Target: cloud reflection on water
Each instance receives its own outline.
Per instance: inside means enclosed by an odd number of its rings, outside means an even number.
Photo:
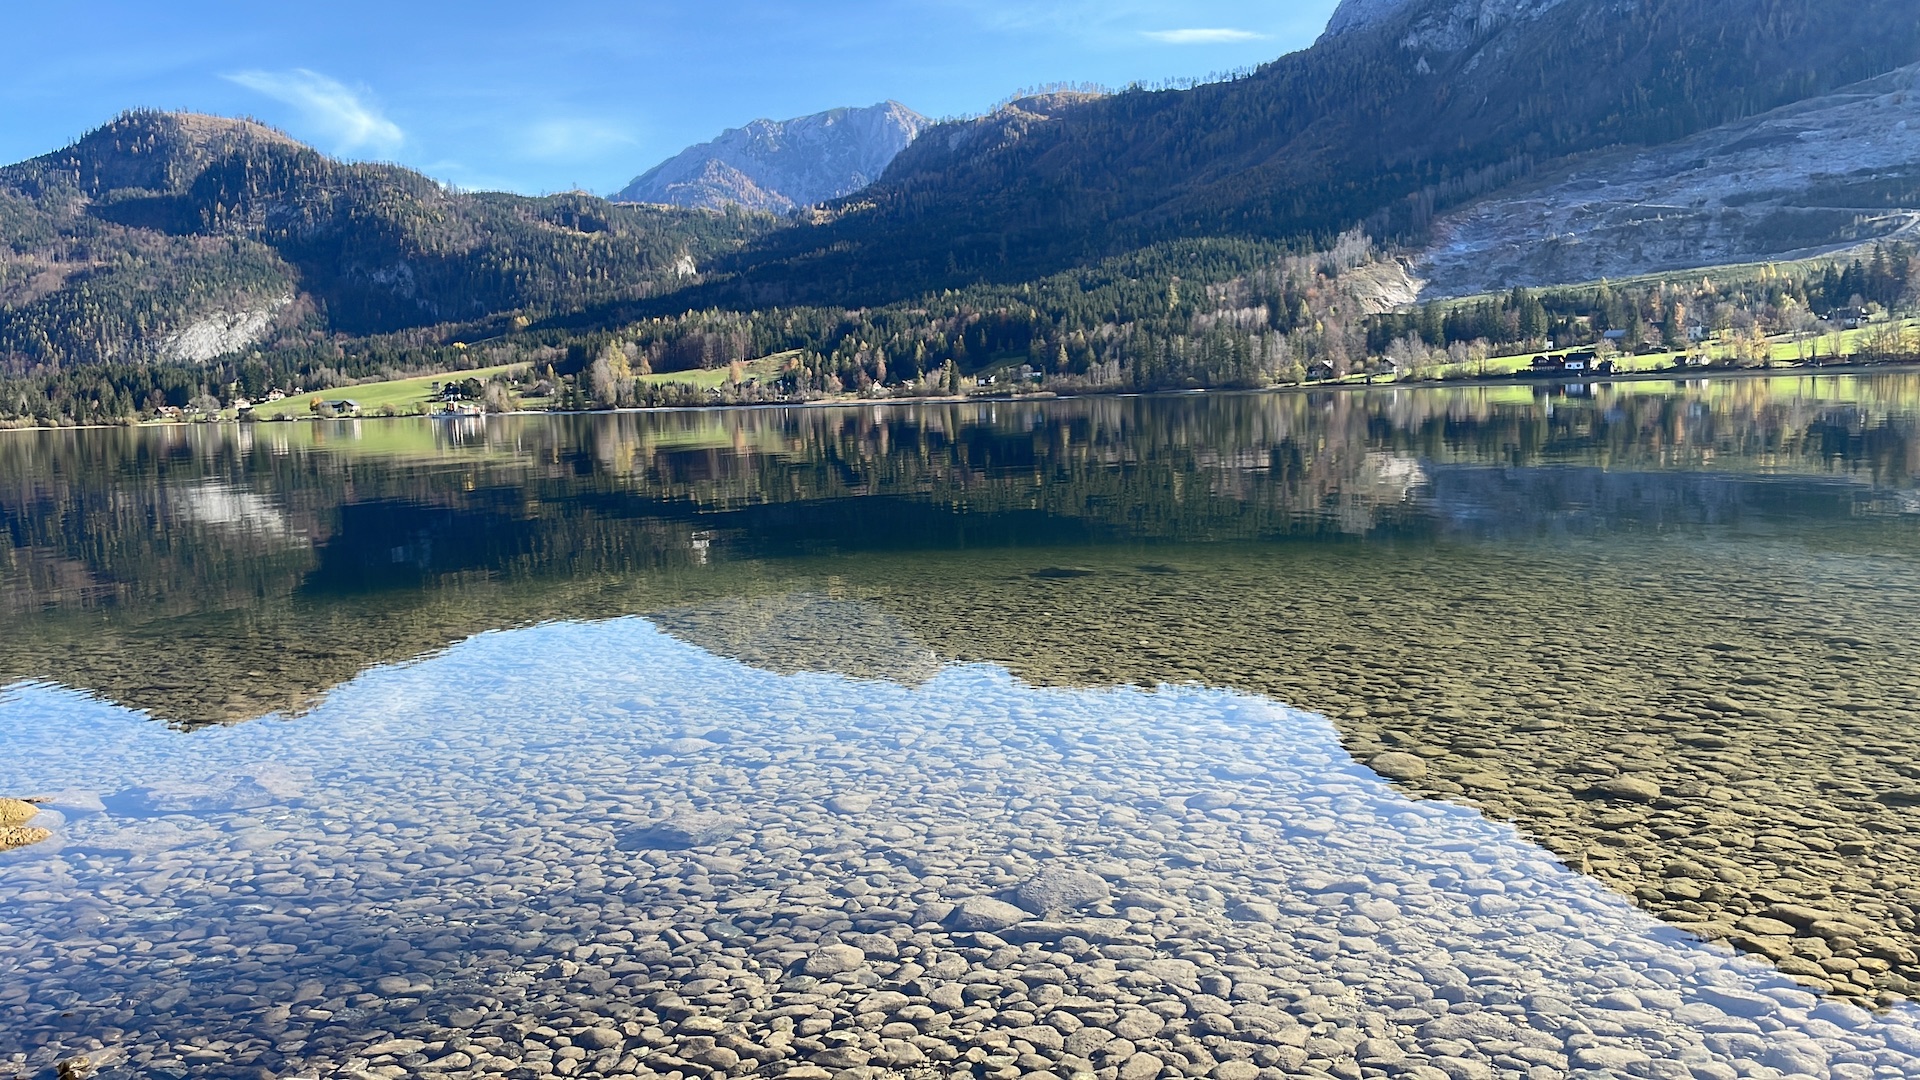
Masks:
[[[772,1038],[762,1015],[801,998],[850,1009],[886,989],[920,999],[977,975],[1034,974],[990,1016],[949,1009],[953,1044],[973,1047],[1010,1024],[1159,1004],[1175,1025],[1131,1044],[1262,1064],[1318,1053],[1493,1063],[1507,1058],[1608,1071],[1651,1058],[1846,1076],[1849,1062],[1920,1071],[1920,1028],[1910,1007],[1882,1017],[1813,998],[1762,965],[1695,942],[1473,811],[1408,799],[1348,757],[1328,722],[1251,695],[1199,688],[1039,690],[987,665],[948,666],[913,687],[811,671],[780,675],[716,656],[634,618],[483,634],[428,660],[367,671],[301,720],[181,734],[55,686],[22,684],[0,695],[0,791],[66,790],[55,841],[0,859],[9,917],[0,929],[0,1025],[37,1066],[114,1028],[124,1075],[166,1073],[191,1034],[236,1040],[224,1059],[327,1071],[388,1037],[483,1037],[515,1019],[592,1026],[585,1014],[666,1028],[693,1012],[740,1025],[748,1041]],[[958,929],[943,908],[966,897],[999,895],[1049,863],[1098,873],[1111,898],[984,933]],[[736,834],[692,851],[623,851],[618,837],[688,813],[737,818]],[[866,960],[843,978],[800,976],[810,955],[829,940],[859,942]]]

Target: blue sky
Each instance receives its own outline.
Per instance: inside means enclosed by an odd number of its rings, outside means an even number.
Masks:
[[[13,46],[0,70],[0,161],[16,161],[55,149],[128,107],[152,107],[255,116],[342,157],[396,161],[465,187],[541,192],[580,188],[606,194],[677,150],[758,117],[781,118],[893,98],[934,117],[983,111],[1019,88],[1057,82],[1146,83],[1250,66],[1312,43],[1338,0],[1033,0],[824,0],[806,4],[743,0],[580,0],[431,2],[352,0],[296,4],[194,0],[98,0],[92,3],[8,4],[0,14],[0,38]]]

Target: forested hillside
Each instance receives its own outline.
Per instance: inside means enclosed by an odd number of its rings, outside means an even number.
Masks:
[[[1920,61],[1920,11],[1908,0],[1571,0],[1553,4],[1411,0],[1367,7],[1368,17],[1241,78],[1177,91],[1027,97],[982,118],[934,126],[897,157],[876,185],[797,217],[615,204],[578,194],[540,198],[456,192],[397,166],[339,163],[258,124],[179,114],[130,113],[59,153],[0,170],[0,421],[105,422],[280,390],[299,393],[373,379],[526,363],[567,408],[929,394],[1042,380],[1054,391],[1256,386],[1326,374],[1451,367],[1498,349],[1716,343],[1716,356],[1763,354],[1768,336],[1830,333],[1836,308],[1912,309],[1920,274],[1904,245],[1758,278],[1736,273],[1612,289],[1561,289],[1417,311],[1407,244],[1426,235],[1437,214],[1602,147],[1661,144]],[[692,369],[730,371],[699,389],[653,377]]]
[[[873,303],[976,281],[1016,282],[1175,236],[1230,235],[1313,243],[1365,222],[1380,239],[1405,239],[1420,234],[1436,210],[1487,192],[1558,156],[1610,145],[1663,142],[1920,61],[1920,10],[1905,0],[1591,0],[1564,3],[1529,19],[1479,21],[1478,9],[1448,0],[1415,0],[1371,26],[1334,36],[1233,81],[1162,93],[1133,90],[1106,97],[1016,103],[1009,111],[1027,114],[1009,131],[1005,115],[931,129],[898,158],[878,184],[840,203],[809,226],[775,233],[725,265],[737,279],[702,294],[728,304],[810,301]]]
[[[540,198],[456,192],[398,166],[339,163],[258,124],[182,114],[130,113],[58,153],[0,170],[0,369],[14,372],[107,362],[200,361],[274,337],[317,340],[445,323],[541,315],[601,301],[651,296],[693,279],[700,266],[769,228],[773,220],[760,215],[615,205],[582,194]]]

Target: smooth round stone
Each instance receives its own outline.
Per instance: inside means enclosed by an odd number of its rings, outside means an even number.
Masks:
[[[1031,917],[1028,912],[1012,904],[989,897],[975,896],[960,901],[945,919],[946,925],[956,930],[992,932],[1005,929],[1026,921]]]
[[[1585,793],[1590,797],[1614,800],[1641,802],[1652,802],[1660,797],[1661,789],[1657,783],[1640,777],[1630,776],[1620,776],[1589,785]]]
[[[1416,781],[1425,778],[1429,772],[1429,767],[1423,759],[1412,754],[1401,752],[1390,752],[1374,757],[1368,761],[1368,766],[1381,776],[1391,780]]]
[[[824,945],[807,957],[804,969],[807,975],[818,977],[830,976],[855,971],[865,963],[866,955],[859,947],[842,943]]]
[[[1016,887],[1015,896],[1019,906],[1031,912],[1042,915],[1069,912],[1103,903],[1111,898],[1111,890],[1106,880],[1095,874],[1065,866],[1048,865]]]
[[[833,797],[826,802],[827,808],[838,814],[852,816],[865,813],[872,807],[876,800],[875,796],[862,793],[850,793]]]

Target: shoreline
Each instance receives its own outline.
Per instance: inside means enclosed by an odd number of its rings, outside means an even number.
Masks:
[[[1754,379],[1920,372],[1920,359],[1886,362],[1629,372],[1600,376],[1555,376],[1524,373],[1451,379],[1378,382],[1352,381],[1306,383],[1255,388],[1205,388],[1150,390],[1039,391],[1031,394],[894,397],[865,400],[825,400],[666,406],[642,406],[587,410],[518,409],[506,412],[457,415],[423,413],[328,418],[335,421],[447,419],[486,419],[493,416],[576,416],[820,408],[850,408],[983,403],[1008,404],[1106,397],[1127,398],[1437,389],[1497,386],[1607,385],[1621,383],[1705,381],[1730,378]],[[224,418],[216,421],[139,421],[125,424],[21,425],[0,424],[0,432],[104,430],[242,425],[240,420]],[[319,417],[255,420],[253,426],[321,422]]]

